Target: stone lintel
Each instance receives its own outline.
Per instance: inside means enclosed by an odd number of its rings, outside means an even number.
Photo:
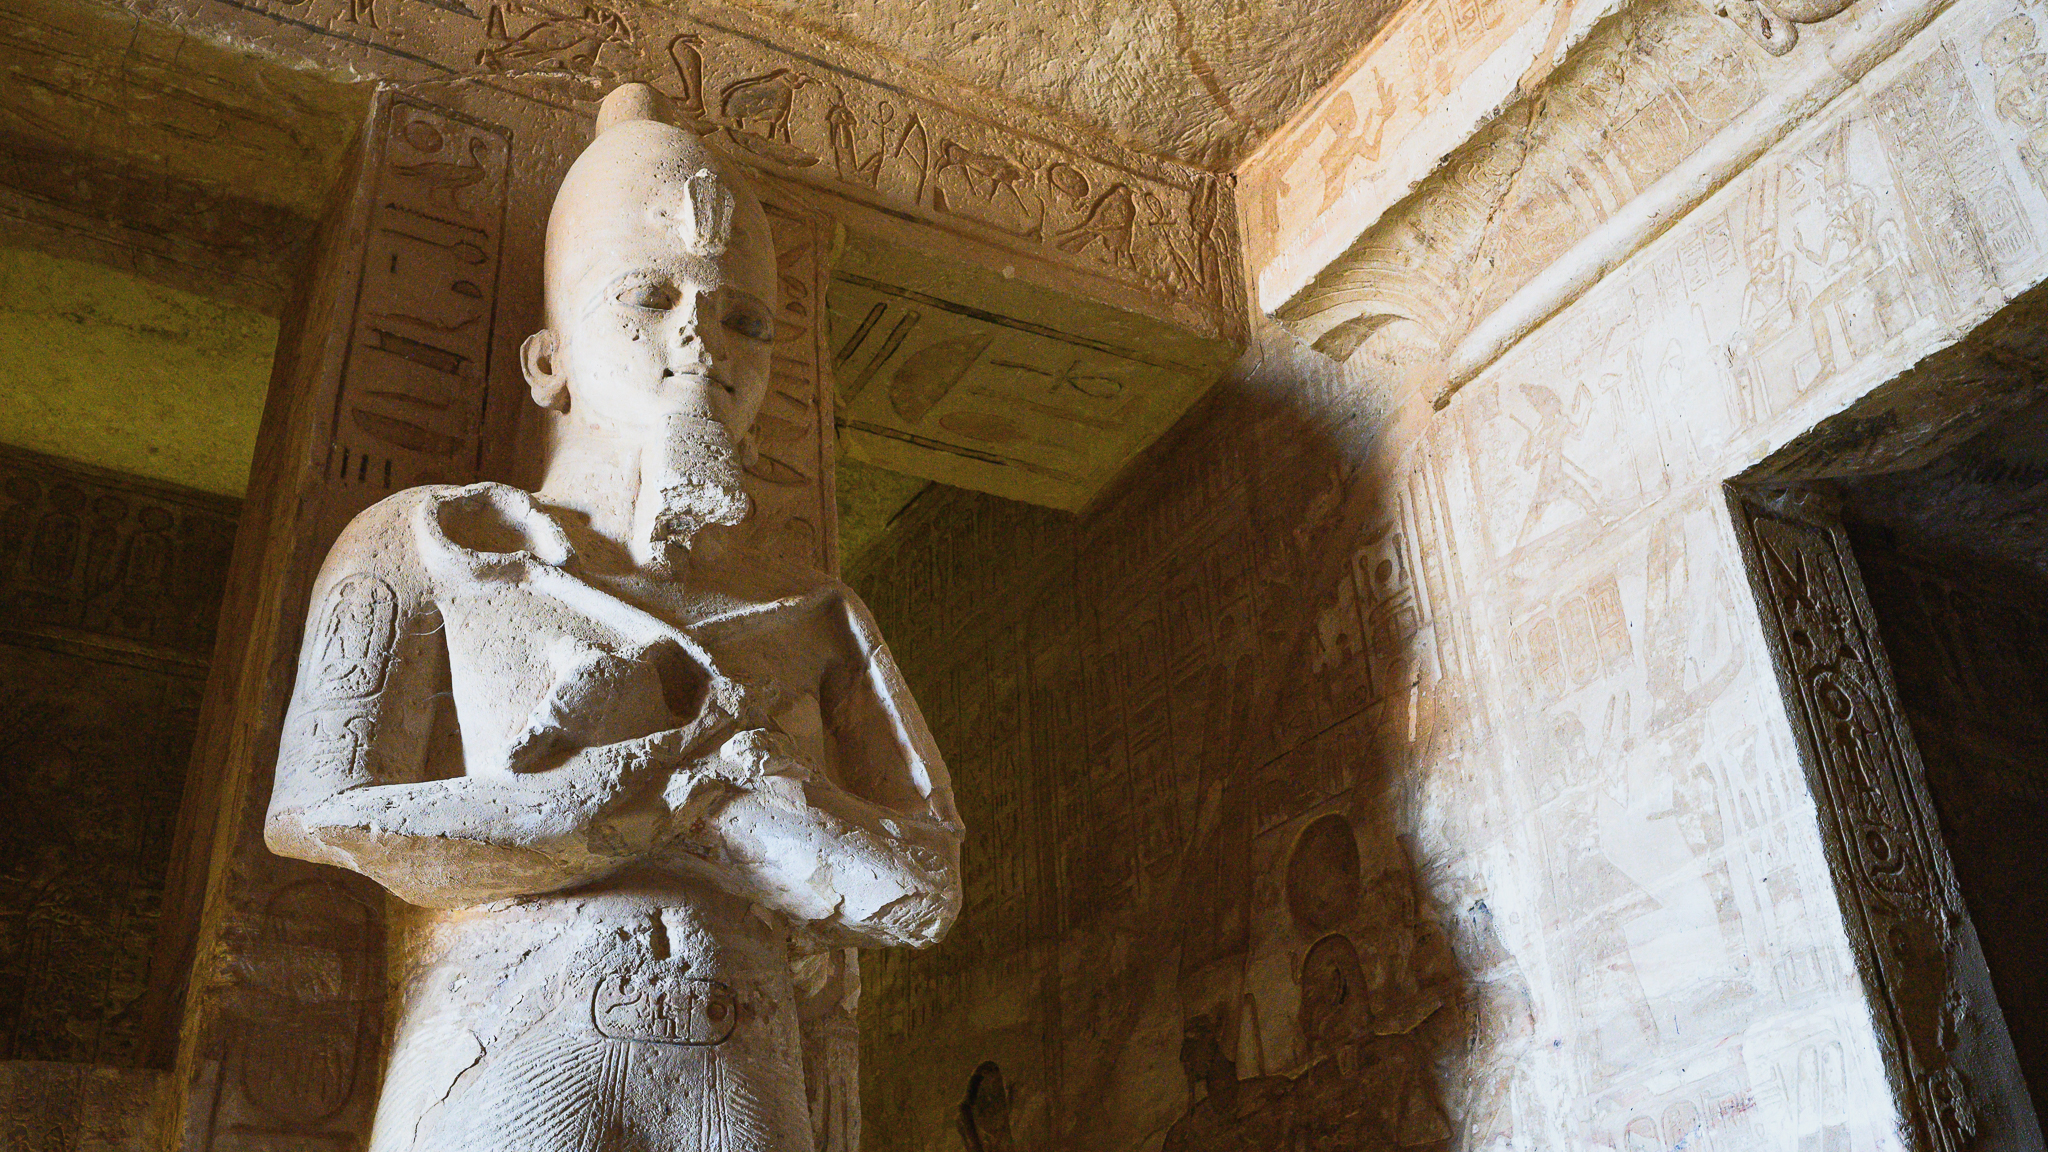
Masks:
[[[1594,27],[1532,94],[1511,104],[1448,153],[1440,167],[1377,217],[1364,217],[1347,247],[1309,271],[1285,297],[1260,304],[1324,354],[1341,360],[1391,322],[1411,322],[1443,351],[1447,381],[1437,405],[1537,326],[1650,241],[1855,82],[1947,7],[1946,0],[1867,0],[1845,13],[1774,40],[1688,0],[1641,0]]]
[[[1443,164],[1448,153],[1487,125],[1625,0],[1417,0],[1404,6],[1322,89],[1239,165],[1237,171],[1246,271],[1256,308],[1267,313],[1277,308],[1343,252],[1362,231]]]
[[[919,69],[741,11],[708,4],[687,15],[673,7],[617,2],[553,11],[477,0],[129,0],[133,12],[306,68],[395,83],[463,81],[567,111],[589,113],[602,93],[627,80],[648,81],[670,99],[672,115],[765,174],[827,193],[845,221],[884,220],[913,224],[919,237],[1058,292],[1154,318],[1186,331],[1242,343],[1245,331],[1230,185],[1225,176],[1134,151]]]
[[[946,258],[906,237],[854,232],[837,265],[830,294],[841,450],[851,459],[909,475],[1069,511],[1082,510],[1221,375],[1239,351],[1229,339],[1195,334],[1148,315],[1075,298],[999,269]]]

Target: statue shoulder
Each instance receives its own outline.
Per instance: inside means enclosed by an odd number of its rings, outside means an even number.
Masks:
[[[444,527],[451,519],[467,525],[477,518],[476,509],[484,509],[483,518],[524,520],[541,515],[530,494],[508,485],[493,483],[465,485],[423,485],[397,491],[358,513],[330,546],[319,583],[324,586],[355,574],[371,574],[387,581],[426,586],[434,557],[422,553],[439,551],[434,545],[447,541]],[[449,510],[460,510],[451,518]]]
[[[851,595],[851,589],[836,577],[812,566],[755,552],[748,552],[746,562],[750,596],[765,601],[827,597],[838,594]]]
[[[866,603],[854,588],[840,578],[808,565],[778,560],[765,560],[761,569],[765,578],[771,582],[774,596],[763,598],[802,599],[816,603],[832,602],[842,606],[851,624],[868,645],[878,645],[881,639],[878,626]]]

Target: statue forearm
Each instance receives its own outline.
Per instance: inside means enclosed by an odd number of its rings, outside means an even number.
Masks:
[[[538,772],[477,775],[415,783],[346,783],[273,807],[266,838],[281,853],[349,868],[370,877],[407,902],[428,907],[455,907],[564,889],[601,878],[637,860],[666,858],[704,868],[719,886],[783,912],[825,934],[863,945],[927,944],[941,937],[959,911],[959,828],[934,816],[913,816],[868,802],[815,775],[780,738],[761,728],[742,732],[710,755],[695,755],[721,728],[708,721],[644,738],[581,750],[557,767]]]
[[[429,907],[458,907],[506,897],[553,891],[596,880],[641,857],[662,838],[671,818],[660,785],[722,726],[718,717],[706,716],[691,725],[628,741],[582,749],[551,770],[528,773],[502,772],[415,783],[361,784],[273,808],[266,838],[275,851],[346,867],[373,878],[406,902]]]
[[[428,907],[458,907],[506,897],[553,891],[597,879],[629,861],[631,852],[612,851],[619,839],[603,818],[555,804],[534,804],[532,792],[491,780],[470,777],[410,784],[372,785],[349,790],[303,809],[273,812],[269,837],[273,849],[349,868],[373,879],[407,902]]]

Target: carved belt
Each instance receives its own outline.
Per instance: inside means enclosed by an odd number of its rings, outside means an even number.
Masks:
[[[594,1028],[607,1038],[692,1046],[713,1046],[724,1042],[735,1028],[739,1013],[738,997],[731,987],[717,980],[667,975],[619,975],[600,976],[592,989],[591,1012]]]

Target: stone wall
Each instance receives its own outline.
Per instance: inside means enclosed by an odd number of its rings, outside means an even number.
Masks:
[[[1268,325],[1236,372],[1114,495],[1075,521],[972,497],[921,501],[852,578],[875,607],[951,760],[966,821],[968,909],[954,938],[932,953],[867,962],[868,1131],[874,1148],[1280,1147],[1280,1131],[1333,1147],[1430,1146],[1439,1104],[1454,1147],[1805,1149],[2039,1145],[1996,1070],[1944,1097],[1961,1054],[1914,1049],[1935,1072],[1896,1071],[1884,982],[1858,964],[1856,875],[1838,895],[1826,837],[1721,488],[1751,468],[1866,470],[2012,404],[2040,378],[2039,324],[1998,326],[1982,362],[1921,387],[1908,370],[1992,317],[2048,274],[2048,179],[2029,138],[2040,109],[2009,94],[2048,71],[2031,10],[1995,1],[1951,8],[1879,63],[1859,57],[1855,83],[1479,374],[1437,414],[1412,325],[1391,321],[1341,371]],[[1332,1033],[1326,987],[1342,950],[1357,950],[1362,1027]],[[1995,1027],[1997,1011],[1979,1001],[1949,1023]],[[1427,1056],[1434,1082],[1383,1071]]]
[[[1317,1125],[1395,1129],[1429,1145],[1446,1133],[1422,1058],[1462,1031],[1471,981],[1450,963],[1440,919],[1419,906],[1408,836],[1414,764],[1453,735],[1433,603],[1447,592],[1429,554],[1443,527],[1382,481],[1363,430],[1381,414],[1347,400],[1335,379],[1276,337],[1271,356],[1216,394],[1105,508],[1078,521],[981,496],[926,499],[856,581],[875,607],[962,786],[969,902],[958,936],[931,954],[871,957],[866,970],[867,1130],[875,1148],[949,1148],[970,1077],[985,1060],[1001,1068],[1015,1148],[1143,1146],[1183,1118],[1225,1060],[1257,1099],[1239,1122],[1212,1105],[1181,1128],[1196,1144],[1218,1125],[1268,1130],[1286,1114]],[[1361,1091],[1360,1066],[1382,1067],[1388,1094]]]
[[[0,809],[8,814],[0,829],[0,1064],[29,1061],[133,1067],[146,1063],[151,1038],[142,1008],[175,826],[234,528],[235,501],[162,486],[13,449],[0,449]]]

